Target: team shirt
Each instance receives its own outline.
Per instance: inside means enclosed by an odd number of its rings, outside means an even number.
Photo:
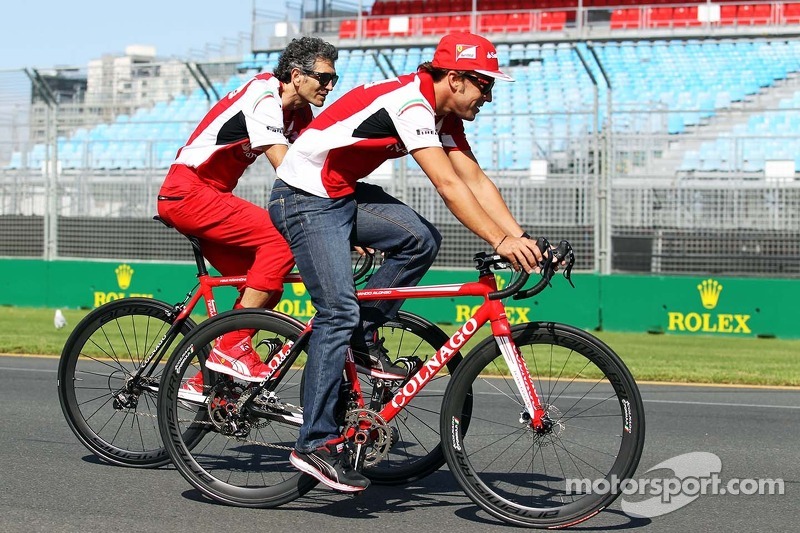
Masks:
[[[435,117],[434,83],[430,75],[423,71],[357,87],[345,94],[319,115],[289,149],[277,171],[278,177],[291,186],[320,197],[339,198],[353,193],[357,181],[367,176],[387,160],[401,157],[416,149],[428,147],[441,147],[447,150],[470,151],[464,132],[463,120],[451,114],[443,117]]]
[[[222,191],[232,191],[245,170],[263,151],[263,147],[279,144],[286,145],[293,142],[314,117],[308,105],[294,111],[282,110],[281,83],[271,73],[262,73],[251,79],[243,85],[229,93],[213,106],[194,131],[186,144],[178,151],[175,162],[194,168],[197,175],[204,181]]]

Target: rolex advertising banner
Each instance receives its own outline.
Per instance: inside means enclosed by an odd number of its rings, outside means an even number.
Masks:
[[[798,313],[792,304],[800,295],[800,281],[784,279],[753,279],[714,277],[668,277],[612,275],[601,278],[601,308],[603,329],[610,331],[647,331],[663,333],[800,338],[800,330],[797,326]]]
[[[0,260],[0,305],[39,307],[94,308],[111,301],[127,297],[150,297],[170,303],[182,301],[187,293],[196,283],[196,266],[187,264],[61,261],[19,260]],[[220,301],[219,309],[230,308],[236,296],[236,289],[225,287],[214,291]],[[196,311],[203,314],[203,308]],[[226,298],[228,303],[221,303]]]
[[[552,286],[532,299],[506,301],[507,316],[512,325],[528,321],[559,321],[586,329],[692,335],[762,336],[800,339],[800,328],[796,328],[797,316],[791,304],[800,298],[800,282],[796,280],[674,276],[670,277],[574,274],[574,289],[559,275],[553,278]],[[171,303],[181,302],[196,282],[194,265],[178,264],[22,260],[0,259],[0,305],[36,307],[93,308],[117,299],[134,296],[151,297]],[[438,323],[462,324],[481,302],[478,297],[408,300],[402,308]],[[302,283],[287,285],[277,309],[304,321],[313,316],[314,310]],[[475,281],[475,272],[470,270],[449,271],[431,270],[421,284],[448,284]],[[229,286],[215,289],[217,310],[230,310],[237,292]],[[497,275],[498,286],[502,288],[509,280],[509,274]],[[194,313],[205,313],[201,303]]]

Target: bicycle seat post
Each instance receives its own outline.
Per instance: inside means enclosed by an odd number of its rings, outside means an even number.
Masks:
[[[180,233],[188,239],[191,244],[198,272],[197,275],[198,278],[209,275],[206,266],[201,250],[200,242],[198,238],[193,236]],[[157,215],[152,218],[159,222],[169,228],[173,227],[158,215]]]
[[[186,235],[191,244],[198,272],[197,276],[198,278],[209,275],[207,270],[204,258],[202,254],[199,240],[195,237]]]

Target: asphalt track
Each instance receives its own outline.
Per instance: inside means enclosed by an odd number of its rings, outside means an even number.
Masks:
[[[57,358],[0,356],[0,400],[2,404],[0,431],[0,532],[149,532],[252,531],[284,532],[379,531],[396,532],[444,531],[475,532],[515,530],[482,512],[465,496],[445,468],[419,482],[405,487],[373,487],[357,498],[320,489],[278,509],[258,510],[226,507],[202,497],[171,466],[149,471],[109,466],[95,459],[74,437],[63,418],[56,393]],[[733,478],[783,480],[783,495],[702,495],[672,512],[650,518],[632,517],[621,511],[621,498],[597,516],[573,528],[578,531],[638,531],[673,532],[796,531],[800,501],[800,389],[782,389],[710,387],[639,384],[644,396],[647,422],[646,446],[636,478],[669,477],[671,472],[663,470],[647,472],[660,463],[688,453],[707,452],[720,458],[723,487]]]

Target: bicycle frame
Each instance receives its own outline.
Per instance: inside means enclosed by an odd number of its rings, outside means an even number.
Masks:
[[[198,275],[198,285],[189,292],[183,302],[176,304],[173,309],[178,312],[170,327],[143,361],[133,378],[139,378],[147,368],[147,376],[151,376],[155,368],[151,363],[165,346],[169,346],[182,325],[189,317],[201,298],[204,299],[207,315],[210,319],[218,314],[216,303],[213,292],[214,288],[225,286],[240,286],[246,282],[246,276],[213,276],[205,272]],[[291,273],[284,278],[284,283],[297,283],[302,281],[299,274]],[[158,357],[159,361],[163,354]]]
[[[556,247],[545,246],[536,272],[542,277],[525,290],[530,275],[520,271],[504,286],[493,271],[510,267],[509,262],[498,254],[475,253],[477,281],[409,287],[363,289],[354,291],[359,302],[432,298],[474,297],[483,299],[453,334],[428,335],[430,321],[409,319],[403,312],[379,331],[387,357],[409,369],[407,375],[382,377],[352,348],[342,347],[338,352],[345,379],[337,369],[333,417],[345,440],[348,461],[374,483],[393,485],[418,480],[446,463],[467,495],[486,512],[512,525],[554,528],[577,524],[607,507],[620,493],[570,492],[568,480],[585,476],[585,467],[606,479],[630,479],[638,464],[644,440],[643,404],[632,375],[617,354],[600,340],[579,328],[555,322],[531,322],[510,326],[504,298],[524,299],[542,292],[560,266],[567,281],[575,258],[570,244],[565,240]],[[204,494],[222,503],[253,507],[275,507],[305,494],[318,481],[337,487],[291,459],[291,464],[314,477],[292,476],[278,453],[261,449],[288,450],[308,414],[312,390],[318,386],[308,373],[316,365],[302,367],[314,327],[267,310],[225,312],[186,338],[169,363],[159,390],[159,426],[169,454],[185,478]],[[269,370],[264,381],[243,384],[209,371],[210,392],[187,399],[178,395],[184,379],[203,367],[205,354],[218,337],[242,328],[253,329],[253,346],[262,346]],[[487,323],[480,342],[461,360],[468,344]],[[499,379],[485,379],[495,369]],[[203,439],[197,454],[192,450]],[[430,385],[438,390],[421,391]],[[178,412],[186,407],[190,416]]]
[[[169,328],[143,361],[136,373],[132,377],[133,381],[139,378],[147,371],[146,376],[151,377],[155,369],[155,365],[151,365],[154,359],[158,362],[163,356],[162,351],[171,344],[183,324],[189,317],[201,298],[205,301],[207,316],[210,318],[218,314],[213,293],[214,287],[229,286],[237,286],[243,284],[247,278],[243,276],[234,276],[230,277],[218,276],[211,276],[206,271],[197,275],[199,283],[189,291],[183,301],[173,306],[173,313],[177,313],[174,318]]]
[[[538,395],[526,365],[511,337],[511,328],[505,312],[505,307],[501,300],[490,300],[488,294],[497,291],[496,279],[493,274],[481,276],[477,282],[356,291],[360,301],[406,299],[435,298],[459,296],[472,296],[481,297],[485,300],[478,309],[450,338],[400,389],[381,411],[380,415],[388,422],[400,412],[454,356],[487,322],[491,323],[492,334],[495,338],[523,399],[534,429],[541,429],[544,412]],[[345,368],[348,378],[358,393],[360,406],[364,406],[354,364],[347,364]]]
[[[185,320],[191,313],[201,298],[204,299],[208,318],[210,318],[218,314],[213,293],[213,288],[224,286],[236,286],[243,285],[246,281],[246,276],[212,276],[208,274],[198,275],[199,287],[194,293],[189,292],[186,299],[178,306],[182,306],[181,310],[175,320]],[[288,274],[284,279],[284,283],[296,283],[303,282],[299,274]]]
[[[481,275],[477,282],[409,287],[356,290],[358,301],[436,298],[459,296],[474,296],[483,298],[484,302],[478,309],[450,338],[400,389],[379,413],[387,423],[391,421],[437,374],[486,323],[490,321],[492,334],[496,340],[523,399],[532,427],[536,430],[543,429],[544,410],[526,365],[511,337],[511,330],[502,301],[489,299],[489,294],[498,291],[494,274]],[[313,318],[306,325],[296,342],[287,344],[266,362],[271,371],[251,398],[255,397],[258,391],[273,378],[280,375],[279,370],[285,361],[297,353],[312,330]],[[359,407],[366,407],[352,354],[349,350],[345,367],[345,376],[355,391]]]

